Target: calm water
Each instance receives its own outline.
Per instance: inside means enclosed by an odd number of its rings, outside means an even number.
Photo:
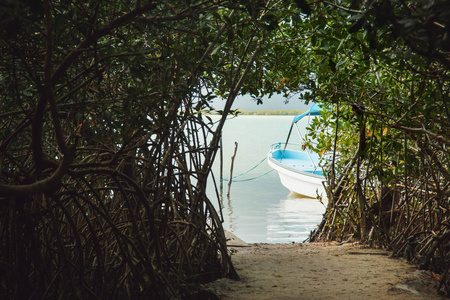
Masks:
[[[234,179],[231,186],[230,197],[227,199],[227,181],[222,181],[224,186],[222,205],[224,220],[224,227],[248,243],[261,242],[271,243],[296,242],[303,242],[308,236],[311,230],[315,229],[322,219],[325,208],[317,199],[302,198],[298,195],[290,193],[279,181],[278,174],[269,167],[265,158],[271,144],[285,141],[292,121],[292,116],[240,116],[226,121],[223,136],[224,178],[228,179],[229,175],[231,159],[237,141],[238,148],[234,164],[233,176],[243,174],[263,161],[260,165],[253,170]],[[213,202],[218,207],[212,182],[210,182],[208,192]],[[217,181],[219,181],[219,156],[217,156],[213,170]],[[291,137],[291,142],[298,142]]]

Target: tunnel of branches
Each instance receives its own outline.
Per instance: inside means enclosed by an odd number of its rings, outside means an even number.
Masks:
[[[8,1],[0,5],[1,52],[0,76],[0,299],[156,299],[181,298],[196,292],[201,284],[222,277],[237,279],[226,244],[220,211],[206,192],[207,183],[215,182],[211,170],[218,148],[222,128],[237,94],[251,94],[259,104],[263,95],[300,93],[303,100],[319,102],[325,108],[323,122],[311,124],[312,130],[332,133],[315,137],[319,143],[311,149],[332,154],[324,164],[327,176],[328,207],[321,224],[310,236],[310,240],[360,241],[387,250],[439,275],[441,292],[450,295],[450,163],[449,24],[450,6],[441,1],[408,1],[394,8],[388,0],[367,4],[354,1],[278,1],[81,1],[44,1]],[[216,124],[204,112],[213,110],[212,99],[221,96],[224,104]]]

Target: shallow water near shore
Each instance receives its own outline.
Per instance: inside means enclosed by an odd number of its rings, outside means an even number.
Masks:
[[[294,116],[252,116],[244,115],[226,121],[223,133],[223,191],[221,201],[217,200],[212,178],[208,185],[208,194],[216,208],[222,207],[224,222],[224,228],[248,243],[278,243],[301,242],[308,238],[310,231],[314,230],[320,222],[326,207],[318,199],[305,198],[300,195],[291,193],[281,184],[277,173],[268,166],[266,158],[270,145],[279,142],[285,142],[292,120]],[[235,146],[236,141],[238,146],[234,163],[233,177],[236,176],[231,184],[230,195],[227,198],[229,176],[231,160]],[[218,153],[213,169],[217,185],[220,185],[219,171],[220,161]],[[292,135],[290,142],[300,142]]]

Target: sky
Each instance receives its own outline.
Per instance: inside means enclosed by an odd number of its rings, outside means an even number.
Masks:
[[[256,101],[249,96],[240,96],[236,98],[232,108],[234,110],[238,109],[244,111],[261,111],[284,110],[305,110],[313,104],[306,105],[302,99],[299,99],[299,94],[291,98],[287,104],[284,103],[285,99],[282,95],[274,95],[270,98],[263,98],[263,104],[257,105]],[[222,110],[224,103],[225,105],[225,100],[217,99],[213,101],[213,107],[218,110]]]

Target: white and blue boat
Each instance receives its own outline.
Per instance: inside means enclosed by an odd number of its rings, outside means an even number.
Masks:
[[[302,114],[294,117],[288,136],[286,143],[278,143],[272,145],[268,154],[268,164],[278,172],[281,183],[292,192],[305,196],[313,198],[319,196],[323,198],[327,198],[325,187],[325,179],[322,168],[319,164],[320,159],[318,154],[313,153],[301,144],[292,144],[288,143],[292,131],[294,127],[300,136],[300,142],[304,142],[304,137],[301,131],[305,132],[305,118],[308,123],[310,117],[320,116],[322,110],[319,105],[314,104],[309,110]]]

